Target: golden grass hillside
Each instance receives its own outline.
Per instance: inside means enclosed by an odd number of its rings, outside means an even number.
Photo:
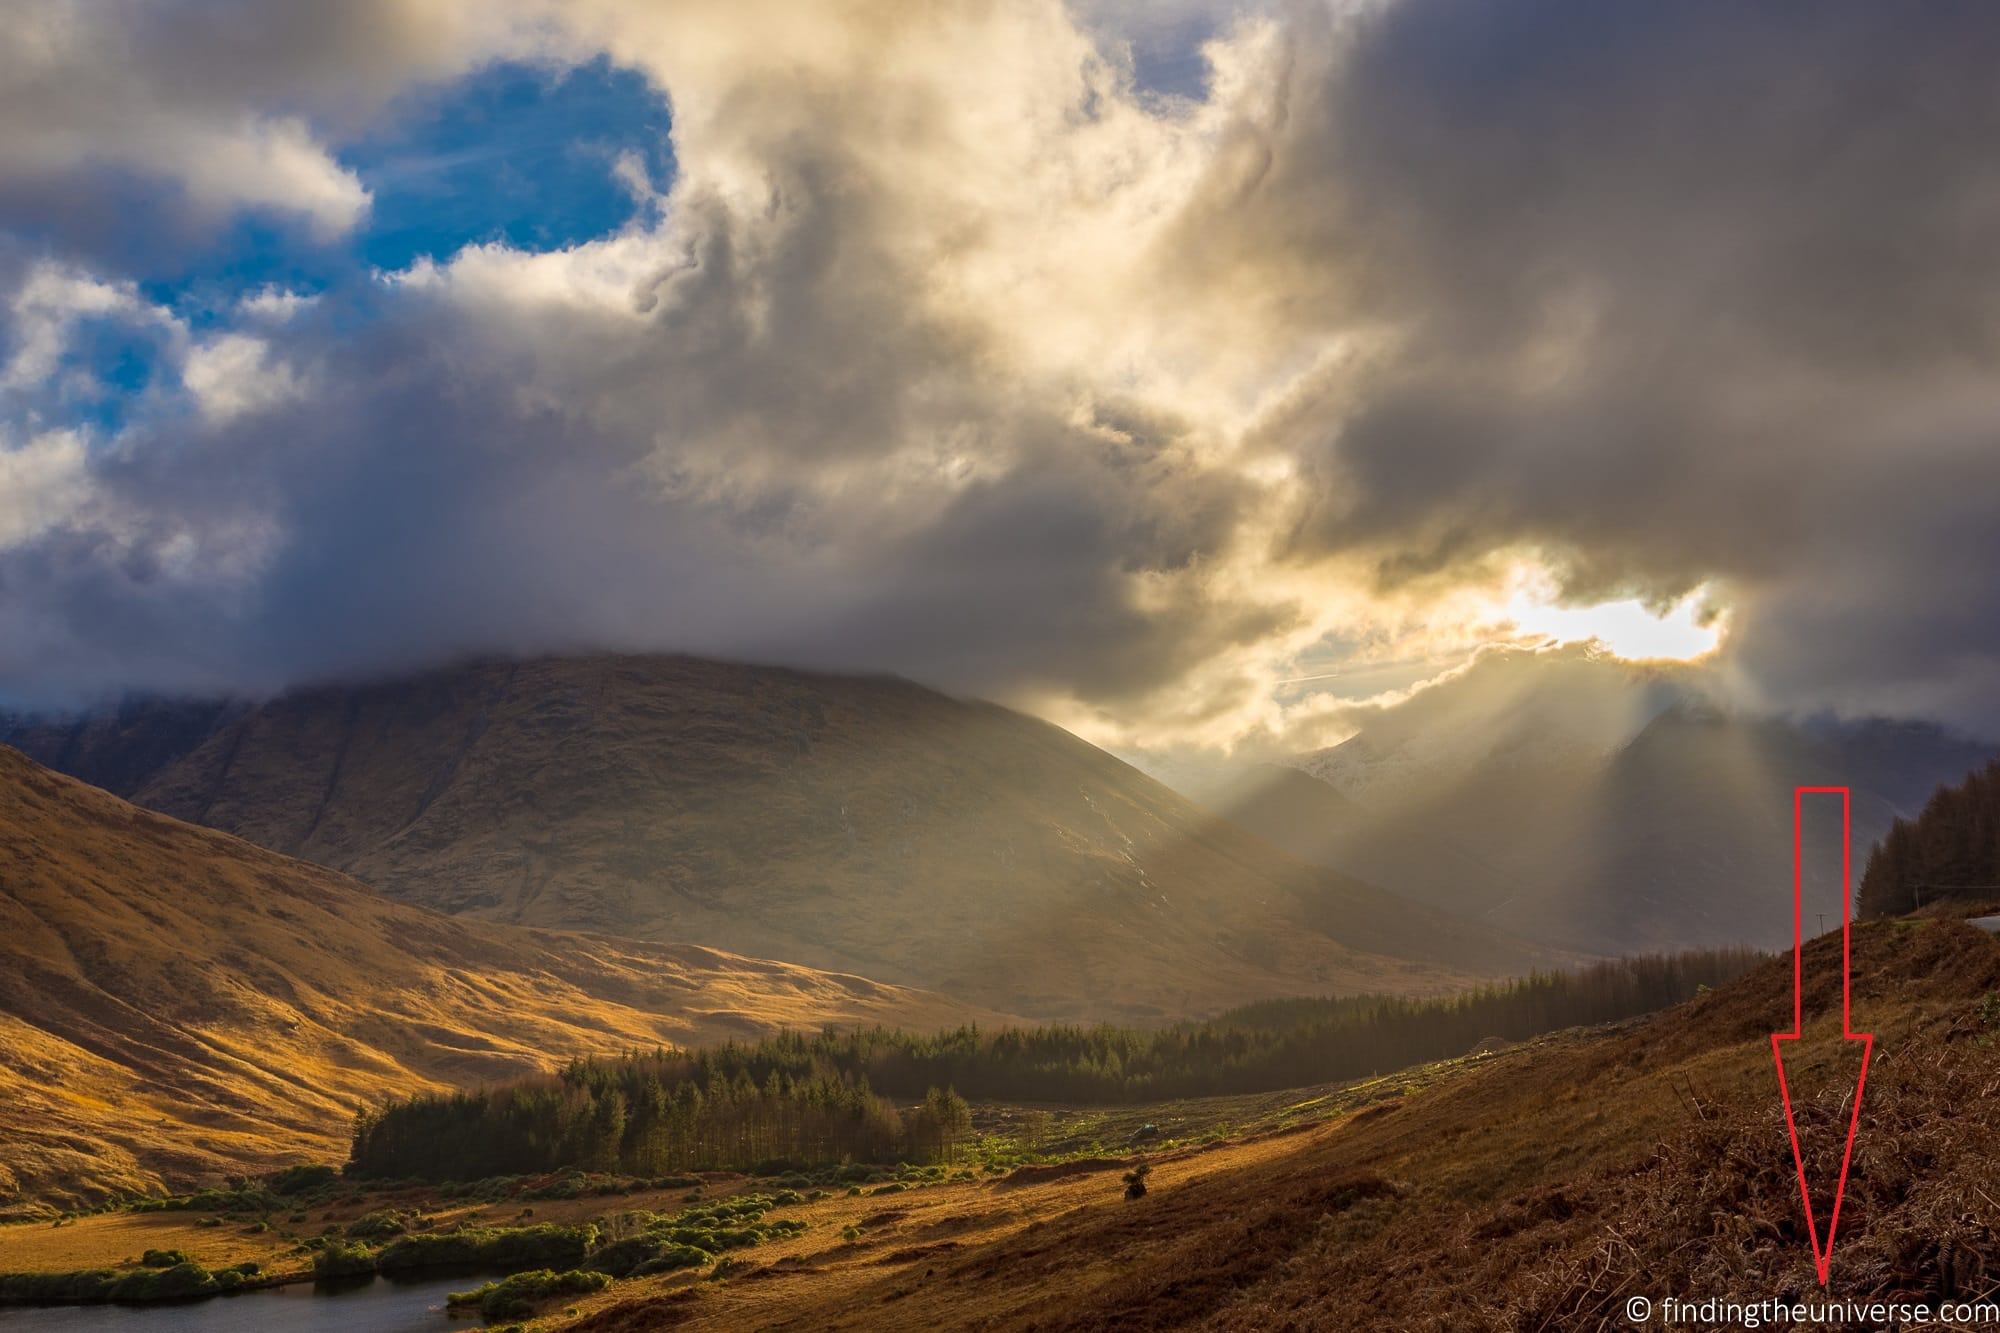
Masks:
[[[303,690],[256,706],[141,704],[91,718],[0,732],[50,765],[111,787],[140,803],[348,873],[392,896],[460,915],[715,946],[919,985],[1034,1018],[1156,1021],[1285,994],[1433,991],[1550,962],[1548,953],[1289,857],[1063,730],[1003,708],[952,698],[896,678],[836,676],[677,657],[603,655],[474,664],[376,684]]]
[[[631,943],[458,920],[387,900],[340,875],[133,806],[0,747],[0,1213],[94,1200],[111,1191],[156,1191],[301,1159],[339,1160],[354,1110],[384,1095],[510,1078],[578,1054],[726,1039],[785,1027],[874,1022],[935,1027],[985,1015],[932,994],[694,947]]]
[[[1564,1034],[1450,1067],[1399,1095],[1296,1131],[1156,1155],[1145,1198],[1123,1198],[1117,1160],[1026,1170],[1026,1180],[944,1186],[869,1209],[858,1245],[830,1236],[864,1200],[829,1203],[789,1254],[716,1283],[674,1278],[622,1284],[534,1327],[629,1333],[657,1329],[1116,1329],[1521,1331],[1625,1328],[1628,1298],[1819,1298],[1777,1095],[1767,1033],[1790,1024],[1790,956],[1652,1019]],[[1900,921],[1856,929],[1855,1019],[1878,1034],[1829,1290],[1835,1297],[1992,1299],[2000,1278],[2000,969],[2000,942],[1955,920]],[[1819,1043],[1790,1070],[1814,1181],[1830,1181],[1854,1071],[1832,1052],[1839,1042]],[[1838,1032],[1838,934],[1808,948],[1808,1033]]]

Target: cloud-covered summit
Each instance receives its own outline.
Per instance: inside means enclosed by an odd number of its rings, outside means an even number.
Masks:
[[[1505,608],[1525,578],[1584,601],[1705,595],[1729,611],[1722,670],[1746,696],[1778,707],[1919,713],[1984,727],[1999,722],[2000,397],[1990,383],[2000,168],[1990,163],[2000,22],[1981,7],[1610,5],[1531,0],[1154,9],[1045,3],[372,3],[351,6],[141,5],[121,24],[90,5],[26,5],[0,62],[0,694],[51,702],[114,689],[262,689],[474,652],[650,646],[906,673],[1027,703],[1107,738],[1314,737],[1330,710],[1279,683],[1324,668],[1461,660],[1480,644],[1521,639]],[[473,178],[513,210],[484,229],[444,187]],[[607,183],[594,212],[557,212],[559,170]]]

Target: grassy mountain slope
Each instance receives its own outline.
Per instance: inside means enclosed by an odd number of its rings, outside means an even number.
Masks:
[[[698,948],[635,944],[457,920],[387,900],[343,876],[133,806],[0,747],[0,1211],[38,1200],[85,1200],[108,1190],[144,1191],[307,1157],[339,1158],[355,1109],[386,1094],[511,1078],[576,1054],[705,1041],[832,1022],[956,1023],[977,1012],[921,992]]]
[[[213,708],[208,728],[189,728],[192,705],[135,708],[69,725],[14,726],[14,742],[75,772],[116,775],[134,801],[347,872],[393,896],[460,915],[703,943],[923,985],[1031,1017],[1147,1021],[1281,994],[1432,989],[1546,960],[1519,943],[1290,858],[1064,731],[1000,707],[955,699],[898,679],[843,677],[661,656],[596,656],[469,665],[396,681],[301,691],[252,708]]]
[[[1790,1020],[1790,956],[1652,1019],[1553,1037],[1456,1066],[1322,1124],[1222,1148],[1183,1148],[1158,1156],[1145,1198],[1121,1198],[1118,1161],[1032,1169],[1037,1184],[960,1185],[864,1220],[862,1247],[808,1242],[798,1255],[727,1283],[614,1287],[560,1326],[601,1333],[660,1328],[886,1329],[956,1327],[1066,1329],[1553,1329],[1625,1327],[1629,1298],[1819,1299],[1766,1034]],[[1991,1290],[1996,1247],[1991,1200],[2000,1198],[1999,1023],[1987,998],[2000,984],[2000,942],[1954,920],[1873,922],[1855,932],[1855,1018],[1878,1035],[1833,1262],[1833,1296],[1979,1298]],[[1812,1179],[1826,1181],[1837,1158],[1854,1070],[1818,1039],[1788,1063]],[[1807,1032],[1817,1039],[1838,1031],[1840,938],[1836,932],[1807,949]]]

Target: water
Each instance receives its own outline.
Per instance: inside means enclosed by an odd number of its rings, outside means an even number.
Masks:
[[[113,1333],[476,1333],[480,1324],[475,1314],[446,1314],[444,1302],[448,1292],[476,1287],[488,1279],[460,1277],[397,1282],[380,1276],[366,1283],[324,1289],[303,1282],[188,1303],[158,1306],[0,1307],[0,1329],[9,1332],[109,1330]]]

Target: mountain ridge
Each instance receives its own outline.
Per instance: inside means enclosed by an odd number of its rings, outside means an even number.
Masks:
[[[1838,785],[1853,789],[1853,851],[1856,867],[1896,817],[1992,755],[1994,746],[1928,724],[1888,720],[1786,719],[1743,715],[1692,695],[1657,709],[1658,681],[1648,680],[1649,705],[1609,732],[1613,745],[1477,746],[1475,738],[1454,738],[1459,754],[1418,781],[1364,730],[1340,746],[1292,758],[1291,767],[1326,784],[1349,810],[1335,836],[1315,837],[1271,797],[1239,785],[1220,809],[1301,856],[1384,883],[1427,903],[1578,948],[1617,951],[1787,942],[1791,920],[1782,894],[1752,894],[1757,886],[1789,882],[1791,790],[1797,785]],[[1456,873],[1452,863],[1484,867],[1485,875]]]
[[[250,705],[139,705],[60,725],[14,721],[0,736],[85,773],[116,773],[134,801],[354,875],[385,893],[446,911],[524,924],[683,940],[947,991],[988,1007],[1045,1019],[1152,1022],[1278,995],[1348,990],[1433,991],[1555,960],[1553,954],[1289,857],[1059,728],[990,703],[957,699],[894,677],[839,676],[678,656],[602,654],[472,663],[375,683],[309,688]]]

